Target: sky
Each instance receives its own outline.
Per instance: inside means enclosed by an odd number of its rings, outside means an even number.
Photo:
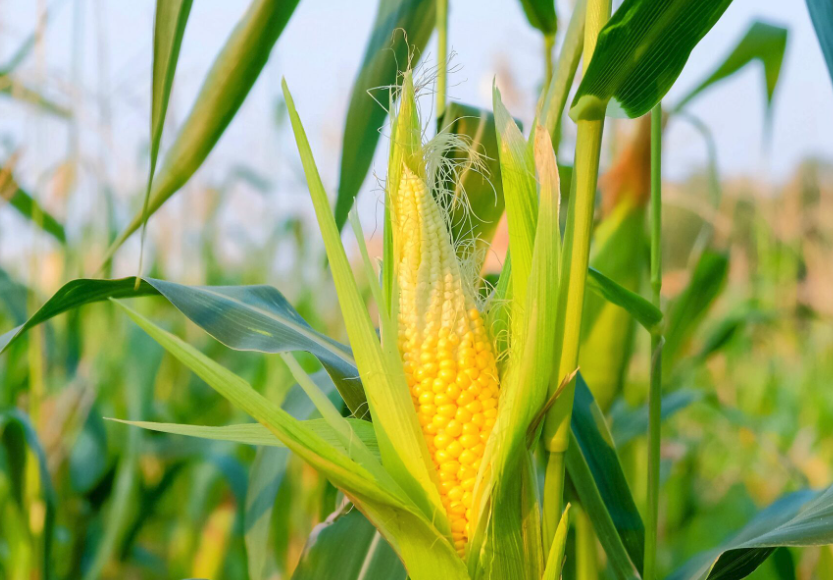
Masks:
[[[132,212],[146,176],[153,13],[155,3],[150,0],[55,0],[42,48],[20,68],[19,79],[75,106],[77,125],[43,117],[6,99],[0,100],[0,150],[5,158],[11,150],[21,150],[17,167],[20,180],[36,192],[61,163],[75,138],[83,161],[72,200],[56,200],[46,191],[44,203],[69,222],[95,211],[99,204],[90,184],[90,174],[107,180],[124,203],[123,220]],[[268,218],[296,210],[302,189],[297,154],[288,131],[276,131],[275,114],[282,76],[286,78],[305,125],[326,186],[335,192],[343,124],[352,83],[359,66],[376,9],[377,0],[301,0],[256,86],[195,180],[216,185],[225,181],[231,167],[243,163],[273,181],[278,194],[267,202],[253,195],[241,211],[255,211]],[[809,156],[833,159],[833,84],[827,72],[804,2],[797,0],[734,0],[721,20],[698,46],[664,102],[673,104],[719,64],[756,18],[789,28],[787,52],[773,103],[771,144],[763,141],[764,96],[762,67],[754,65],[702,95],[688,107],[714,134],[722,177],[752,176],[777,184],[788,179],[801,161]],[[529,125],[543,74],[541,35],[528,25],[517,0],[451,0],[449,37],[456,70],[449,80],[450,99],[490,108],[492,81],[501,87],[512,113]],[[206,71],[249,2],[239,0],[195,0],[182,49],[162,147],[168,145],[194,100]],[[679,180],[704,168],[707,150],[701,136],[685,123],[675,122],[665,134],[664,179]],[[0,63],[35,27],[40,0],[6,0],[0,4]],[[10,251],[9,219],[0,212],[0,258]],[[375,211],[379,195],[362,194],[362,215]],[[372,171],[384,174],[384,157],[378,155]],[[569,13],[567,0],[557,0],[560,15]],[[428,60],[436,57],[433,39],[425,52]],[[374,179],[367,179],[365,191],[377,189]]]

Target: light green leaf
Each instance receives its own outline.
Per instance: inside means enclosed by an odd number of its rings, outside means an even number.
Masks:
[[[152,215],[175,193],[183,186],[203,163],[244,101],[266,63],[272,49],[297,6],[299,0],[253,0],[244,16],[237,25],[214,62],[202,86],[192,109],[165,157],[163,165],[155,177],[146,212],[139,211],[110,247],[104,261],[109,261],[125,240],[141,226],[146,216]]]
[[[341,580],[405,580],[407,574],[396,554],[369,521],[351,505],[347,505],[344,509],[334,513],[312,531],[291,580],[327,580],[337,578]]]
[[[584,32],[586,17],[586,0],[578,0],[574,5],[567,31],[560,52],[555,72],[546,91],[538,105],[537,117],[553,138],[554,145],[558,140],[558,124],[562,116],[569,92],[576,74],[583,50]]]
[[[833,544],[833,486],[821,492],[806,490],[787,495],[760,512],[737,534],[719,547],[699,555],[670,576],[667,580],[740,580],[755,571],[778,546],[816,546]]]
[[[833,81],[833,4],[827,0],[806,0],[807,5],[823,55],[825,59],[831,81]]]
[[[556,530],[544,573],[543,580],[558,580],[561,578],[562,566],[564,561],[566,544],[569,527],[569,518],[570,504],[567,504],[562,515]]]
[[[488,578],[540,578],[544,568],[543,542],[539,510],[528,443],[528,430],[545,403],[553,364],[557,291],[560,276],[559,181],[557,166],[549,134],[540,125],[535,132],[535,140],[529,151],[534,154],[533,197],[541,200],[534,231],[534,248],[526,287],[526,308],[519,313],[518,332],[513,335],[509,361],[501,380],[503,390],[493,437],[488,443],[483,462],[490,467],[487,481],[480,481],[480,475],[474,491],[474,506],[482,505],[483,498],[489,498],[491,512],[482,509],[473,524],[476,528],[469,557],[469,572],[477,578],[481,569]],[[513,282],[514,301],[519,286]],[[506,192],[508,208],[510,192],[507,187]]]
[[[767,109],[771,106],[772,98],[778,81],[787,44],[788,32],[786,28],[759,21],[754,21],[745,34],[731,52],[717,69],[690,92],[675,106],[675,111],[679,111],[704,90],[739,71],[754,60],[758,60],[762,63],[764,72]]]
[[[0,74],[0,94],[3,94],[13,99],[32,106],[44,112],[64,118],[71,118],[71,112],[65,107],[46,97],[36,90],[29,87],[23,84],[10,74]]]
[[[154,431],[218,441],[225,441],[256,446],[285,447],[284,443],[279,439],[266,427],[259,423],[253,423],[223,426],[207,426],[112,419],[117,422]],[[302,421],[304,427],[315,434],[332,447],[337,448],[346,454],[346,450],[339,436],[325,419],[309,419]],[[378,445],[372,423],[363,420],[348,418],[346,420],[353,431],[356,438],[363,443],[378,457]]]
[[[601,31],[593,56],[575,96],[570,113],[572,119],[603,120],[609,102],[632,118],[643,115],[662,99],[681,72],[692,50],[719,19],[732,0],[625,0]]]
[[[148,181],[143,210],[143,220],[147,220],[147,213],[151,190],[168,104],[180,51],[181,45],[193,0],[157,0],[154,22],[153,51],[153,66],[151,96],[150,151],[150,165]]]
[[[661,311],[640,295],[625,288],[592,267],[588,271],[587,285],[589,289],[610,302],[624,309],[649,332],[661,322],[663,317]]]
[[[445,535],[421,514],[422,510],[395,484],[388,485],[377,480],[372,473],[329,444],[297,420],[253,389],[246,382],[178,338],[166,332],[120,302],[115,301],[136,323],[178,360],[224,397],[264,425],[291,450],[330,480],[335,486],[344,491],[386,537],[405,563],[413,580],[432,580],[439,578],[462,580],[467,578],[464,565]],[[332,216],[328,213],[332,227]]]
[[[537,194],[535,178],[535,167],[532,152],[515,122],[503,104],[498,89],[493,87],[493,107],[495,119],[497,142],[509,232],[509,245],[512,256],[511,280],[513,301],[512,306],[512,320],[519,320],[523,311],[527,284],[531,274],[533,249],[537,218]]]
[[[345,325],[373,418],[382,458],[386,469],[420,507],[428,520],[434,522],[445,532],[450,532],[450,526],[438,492],[436,471],[430,460],[427,448],[405,378],[402,362],[396,350],[382,348],[354,278],[322,183],[294,102],[284,81],[283,89],[292,125],[333,276]]]
[[[363,60],[351,93],[342,141],[339,183],[335,212],[337,225],[339,230],[345,225],[350,209],[369,170],[387,114],[386,107],[392,101],[390,87],[400,83],[400,74],[416,65],[434,29],[436,0],[379,0],[379,5]]]
[[[566,453],[566,464],[568,473],[583,508],[589,517],[598,538],[607,555],[612,570],[618,579],[636,579],[640,577],[644,548],[644,527],[632,497],[602,412],[597,406],[589,389],[579,372],[576,379],[576,389],[571,423],[573,440]]]

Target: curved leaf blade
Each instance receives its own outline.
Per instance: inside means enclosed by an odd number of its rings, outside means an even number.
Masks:
[[[380,0],[378,9],[364,57],[352,90],[342,140],[339,182],[335,210],[335,218],[339,231],[343,228],[353,203],[368,173],[387,114],[386,108],[391,101],[391,87],[398,84],[401,73],[415,65],[427,43],[434,28],[436,2],[432,0]]]
[[[18,185],[13,176],[9,173],[5,179],[0,173],[0,200],[8,202],[11,207],[28,220],[56,239],[62,244],[66,244],[66,236],[64,227],[57,219],[43,208],[32,195]],[[1,173],[6,173],[7,169]]]
[[[357,510],[350,506],[333,514],[324,522],[316,527],[308,539],[297,568],[292,576],[292,580],[323,580],[333,578],[348,580],[405,580],[407,574],[396,554],[369,521]]]
[[[189,180],[205,160],[241,106],[268,60],[271,50],[291,17],[299,0],[253,0],[246,13],[237,25],[214,62],[200,90],[193,108],[166,155],[162,166],[155,178],[148,203],[147,218],[154,213]],[[140,210],[108,250],[105,262],[109,260],[126,239],[138,229],[144,220],[145,212]]]
[[[331,376],[349,408],[359,417],[366,415],[366,401],[351,352],[348,348],[312,329],[294,309],[277,289],[267,286],[217,287],[192,287],[145,277],[136,289],[134,277],[114,280],[80,279],[69,282],[54,295],[24,324],[0,336],[0,354],[27,330],[57,315],[87,304],[111,298],[126,298],[150,295],[162,295],[187,317],[220,342],[233,349],[272,353],[304,350],[316,356]]]
[[[647,300],[638,294],[620,285],[591,266],[588,271],[587,284],[588,288],[611,303],[624,309],[649,332],[661,322],[663,317],[662,312]]]
[[[683,98],[675,108],[676,112],[680,110],[689,102],[702,92],[714,84],[732,75],[755,60],[761,61],[764,70],[766,102],[768,111],[771,105],[774,92],[779,78],[788,39],[788,32],[786,28],[755,20],[735,47],[718,68]]]
[[[833,486],[821,492],[805,490],[787,495],[763,510],[730,540],[719,547],[699,555],[670,576],[667,580],[738,580],[751,574],[779,546],[819,546],[833,543]]]
[[[646,113],[663,98],[681,72],[692,50],[719,19],[732,0],[625,0],[600,33],[593,56],[573,101],[570,116],[575,120],[602,120],[610,103],[613,99],[614,106],[633,119]]]
[[[576,376],[576,389],[571,423],[573,442],[569,447],[566,456],[566,464],[569,475],[583,508],[590,518],[599,540],[606,552],[612,569],[620,579],[639,579],[644,551],[644,526],[631,494],[614,445],[603,415],[580,373]]]
[[[826,0],[806,0],[807,5],[819,42],[820,46],[826,62],[831,81],[833,81],[833,4]]]

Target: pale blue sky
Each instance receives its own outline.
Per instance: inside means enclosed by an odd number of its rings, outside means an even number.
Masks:
[[[326,185],[332,192],[336,187],[341,133],[350,88],[361,59],[376,7],[376,0],[301,0],[260,81],[197,178],[204,183],[220,183],[231,164],[245,161],[278,184],[275,199],[251,201],[266,219],[298,208],[297,153],[288,135],[277,138],[271,121],[282,75],[286,77],[307,128]],[[772,145],[768,155],[762,145],[763,94],[761,70],[756,65],[699,98],[690,109],[713,130],[723,175],[768,178],[775,184],[789,177],[800,160],[811,154],[833,160],[833,84],[828,76],[803,0],[735,0],[719,23],[698,46],[667,100],[672,103],[711,71],[756,18],[788,26],[790,35],[781,81],[775,96]],[[81,0],[82,66],[73,73],[73,26],[76,0],[65,0],[47,31],[42,68],[33,56],[20,71],[21,78],[61,98],[76,95],[81,148],[90,170],[105,174],[127,206],[141,188],[146,172],[144,148],[147,144],[153,7],[152,0]],[[508,98],[514,116],[530,121],[542,73],[540,35],[526,23],[517,0],[451,0],[450,42],[461,70],[451,78],[450,97],[471,104],[489,107],[492,78],[502,86],[514,85],[518,98]],[[169,116],[174,128],[185,116],[209,65],[248,3],[241,0],[195,0],[184,43]],[[68,124],[43,118],[5,100],[0,102],[0,134],[7,144],[23,147],[18,173],[33,188],[47,171],[67,155]],[[702,167],[706,157],[702,138],[685,124],[677,123],[666,134],[665,178],[677,180]],[[36,0],[9,0],[0,4],[0,55],[6,58],[35,24]],[[78,192],[67,208],[50,198],[58,214],[85,215],[96,209],[95,201],[84,186],[89,176],[80,178]],[[112,112],[111,138],[100,124],[99,98],[105,93]],[[362,207],[370,212],[376,196],[370,194]],[[0,211],[0,232],[11,222]],[[98,46],[106,47],[107,59],[99,59]],[[0,257],[5,254],[3,240],[9,237],[0,233]],[[373,170],[384,173],[383,161],[380,157]],[[103,84],[98,71],[110,69]],[[80,77],[81,93],[71,91]],[[168,130],[164,142],[169,143],[174,131]],[[559,0],[562,14],[568,2]]]

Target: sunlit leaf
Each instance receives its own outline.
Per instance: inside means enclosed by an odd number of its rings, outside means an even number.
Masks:
[[[180,129],[174,142],[166,153],[162,167],[154,178],[146,215],[153,215],[165,202],[185,184],[203,163],[241,106],[269,58],[271,50],[287,24],[299,0],[253,0],[248,9],[221,50],[206,77],[188,117]],[[144,219],[144,212],[140,210],[109,248],[106,260],[109,260],[126,239],[140,227]]]
[[[773,95],[778,81],[787,44],[788,32],[786,28],[759,21],[755,21],[731,52],[714,72],[691,91],[676,105],[675,110],[680,110],[700,93],[716,83],[734,74],[755,60],[760,61],[763,67],[767,108],[771,106]]]
[[[335,212],[337,226],[340,230],[346,222],[349,211],[370,168],[391,99],[390,87],[398,84],[400,74],[411,67],[416,65],[434,29],[435,11],[435,0],[379,0],[379,5],[363,60],[352,90],[342,140],[339,182]]]
[[[590,268],[588,272],[587,287],[610,302],[624,309],[649,332],[661,322],[663,316],[661,311],[640,295],[625,288],[609,278],[594,268]]]
[[[663,98],[678,77],[695,46],[715,24],[732,0],[625,0],[601,31],[591,62],[587,68],[572,105],[570,115],[574,119],[603,119],[611,101],[629,117],[634,118],[646,113]]]

